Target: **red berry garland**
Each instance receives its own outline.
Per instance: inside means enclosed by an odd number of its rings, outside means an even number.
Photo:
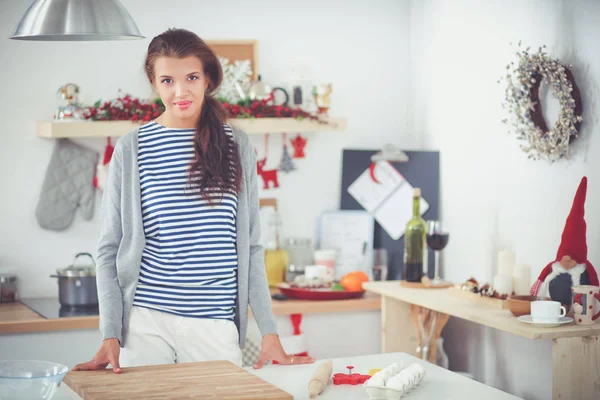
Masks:
[[[316,115],[310,113],[299,108],[292,108],[282,105],[270,105],[271,99],[267,99],[259,101],[257,100],[249,101],[241,101],[237,103],[222,102],[225,109],[232,118],[295,118],[302,119],[306,118],[323,124],[327,124],[327,122]]]
[[[102,102],[98,101],[92,106],[87,108],[85,115],[86,119],[90,119],[98,121],[117,120],[148,121],[158,117],[164,110],[164,105],[160,99],[143,101],[128,94],[118,97],[115,100]]]
[[[141,100],[128,94],[116,98],[115,100],[102,102],[99,100],[93,106],[87,107],[84,113],[85,118],[97,121],[118,120],[149,121],[158,117],[165,109],[164,105],[160,99],[146,100]],[[241,101],[234,104],[222,100],[222,104],[230,118],[284,118],[309,119],[317,122],[321,124],[328,124],[328,122],[317,115],[310,113],[299,108],[291,108],[286,106],[269,104],[272,99],[266,99],[261,101],[256,100],[252,101]]]

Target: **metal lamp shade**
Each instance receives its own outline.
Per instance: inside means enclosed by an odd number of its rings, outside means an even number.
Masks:
[[[28,9],[17,26],[11,39],[22,40],[47,41],[97,41],[139,39],[144,38],[128,12],[118,0],[35,0]]]

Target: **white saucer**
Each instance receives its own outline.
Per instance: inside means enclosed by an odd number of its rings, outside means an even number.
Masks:
[[[532,319],[531,315],[524,315],[519,317],[518,318],[519,321],[531,324],[536,327],[546,327],[546,328],[559,326],[563,324],[569,323],[573,321],[573,318],[569,317],[560,317],[558,321],[556,322],[533,322]]]

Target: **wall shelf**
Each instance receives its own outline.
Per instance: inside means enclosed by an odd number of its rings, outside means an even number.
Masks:
[[[131,131],[141,124],[131,121],[70,121],[66,122],[58,121],[37,121],[36,136],[47,138],[68,138],[101,137],[119,137]],[[240,118],[238,119],[229,119],[229,123],[249,134],[280,133],[303,133],[323,131],[342,131],[346,129],[347,121],[343,118],[328,118],[328,124],[321,124],[307,119],[299,120],[292,118],[264,118],[250,119]]]

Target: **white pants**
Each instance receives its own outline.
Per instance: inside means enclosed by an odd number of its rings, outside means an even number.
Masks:
[[[236,326],[233,321],[202,318],[184,317],[141,307],[133,306],[130,314],[129,325],[125,342],[125,347],[120,350],[120,366],[125,367],[221,360],[228,360],[239,366],[242,366],[242,352],[239,346],[239,334]]]

